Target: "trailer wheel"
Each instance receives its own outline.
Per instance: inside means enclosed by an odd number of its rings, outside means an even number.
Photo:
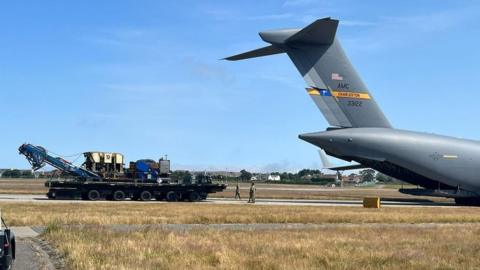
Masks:
[[[192,202],[200,201],[201,198],[198,192],[194,191],[193,191],[189,193],[188,200]]]
[[[100,195],[99,191],[95,190],[90,190],[87,195],[87,197],[88,199],[93,201],[98,200],[99,200],[101,196]]]
[[[178,196],[176,192],[174,191],[169,191],[166,195],[166,200],[172,202],[178,201]]]
[[[150,201],[152,198],[152,194],[148,191],[144,190],[146,191],[142,191],[140,194],[140,200],[145,201]]]
[[[47,195],[48,199],[55,199],[56,198],[55,193],[55,192],[50,193],[52,192],[48,192]]]
[[[456,205],[465,206],[480,206],[480,199],[475,197],[469,197],[465,198],[455,198],[455,201]]]
[[[125,193],[123,191],[119,190],[118,190],[114,192],[112,197],[113,199],[113,200],[117,201],[121,201],[125,199],[126,197]]]

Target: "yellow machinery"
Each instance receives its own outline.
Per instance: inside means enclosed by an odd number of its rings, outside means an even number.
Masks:
[[[84,163],[86,169],[95,172],[103,177],[110,178],[115,178],[119,176],[124,176],[124,159],[123,155],[119,153],[103,152],[85,152],[84,155],[86,159],[85,164]]]

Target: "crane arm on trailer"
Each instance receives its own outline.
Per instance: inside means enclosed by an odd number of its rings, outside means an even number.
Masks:
[[[226,185],[207,181],[201,181],[185,183],[170,182],[170,161],[162,158],[157,162],[152,160],[144,159],[129,163],[129,168],[123,168],[123,155],[118,153],[96,152],[89,152],[83,153],[87,160],[82,167],[78,167],[60,157],[51,155],[44,147],[24,143],[19,149],[20,154],[24,155],[32,166],[32,169],[36,170],[48,164],[74,177],[69,179],[46,180],[45,185],[48,189],[47,198],[52,199],[61,198],[74,199],[79,198],[87,200],[98,200],[102,199],[115,200],[122,200],[126,199],[148,201],[152,199],[171,201],[183,200],[188,201],[196,201],[205,200],[210,193],[220,192],[226,189]],[[104,176],[108,174],[113,176]]]
[[[59,157],[55,157],[49,154],[46,149],[40,146],[36,146],[29,144],[24,144],[19,147],[19,152],[25,156],[31,165],[33,170],[37,170],[48,164],[63,172],[67,173],[74,176],[86,179],[92,180],[96,180],[101,181],[102,179],[99,175],[95,173],[80,167],[75,166],[71,163]]]

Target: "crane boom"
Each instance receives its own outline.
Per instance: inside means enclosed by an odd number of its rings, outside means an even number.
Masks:
[[[70,162],[59,157],[55,157],[49,154],[46,149],[40,146],[36,146],[29,144],[24,144],[19,147],[19,152],[24,155],[32,166],[32,170],[37,170],[48,164],[64,172],[74,176],[86,179],[92,179],[100,181],[103,179],[99,175],[93,172],[83,168],[75,166]]]

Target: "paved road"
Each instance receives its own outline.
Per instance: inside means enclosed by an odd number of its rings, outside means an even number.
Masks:
[[[48,254],[44,251],[42,247],[39,243],[37,239],[29,238],[17,238],[17,253],[16,258],[13,269],[16,270],[32,270],[36,269],[47,270],[51,270],[56,269],[53,265]]]
[[[38,232],[29,227],[13,227],[11,228],[14,232],[16,237],[16,258],[13,269],[16,270],[49,270],[56,269],[53,264],[48,253],[50,249],[48,245],[44,242],[34,237],[38,236]]]
[[[348,187],[339,189],[337,188],[322,187],[314,186],[308,186],[302,187],[298,186],[278,185],[261,185],[257,184],[257,189],[262,190],[285,191],[305,191],[310,192],[308,191],[317,192],[321,191],[324,192],[338,192],[359,191],[359,188],[354,188]],[[382,189],[376,188],[361,188],[362,191],[378,191]],[[251,188],[248,186],[240,186],[240,190],[248,190]],[[228,186],[226,190],[234,190],[237,188],[234,186]]]
[[[140,231],[148,229],[154,229],[178,231],[199,230],[211,229],[218,230],[306,230],[317,229],[340,228],[423,228],[454,227],[480,227],[480,223],[445,223],[441,222],[437,223],[317,223],[258,223],[242,224],[238,223],[226,224],[122,224],[100,225],[62,225],[63,227],[68,228],[86,229],[87,228],[101,228],[110,229],[117,232],[127,232]],[[43,231],[47,227],[43,226],[32,227],[39,232]]]
[[[303,206],[350,206],[363,207],[363,200],[329,200],[289,199],[257,199],[256,202],[257,205],[287,205],[292,206],[296,205]],[[393,200],[383,200],[382,198],[381,205],[388,207],[456,207],[454,203],[446,202],[436,202],[417,200],[405,201]],[[246,200],[238,201],[234,199],[224,198],[211,198],[206,201],[213,204],[244,204]]]
[[[283,205],[316,206],[355,206],[362,207],[362,200],[318,200],[296,199],[256,199],[256,205]],[[120,202],[106,201],[96,201],[70,200],[49,200],[46,196],[40,195],[31,195],[9,194],[0,194],[0,202],[27,202],[50,203],[69,203],[73,202],[80,203],[118,203]],[[450,202],[434,202],[423,200],[382,200],[382,206],[391,207],[455,207],[455,204]],[[203,202],[199,203],[224,204],[245,204],[246,200],[239,201],[228,198],[210,198]],[[151,203],[168,203],[164,202],[152,201]],[[141,202],[133,202],[137,204]]]

